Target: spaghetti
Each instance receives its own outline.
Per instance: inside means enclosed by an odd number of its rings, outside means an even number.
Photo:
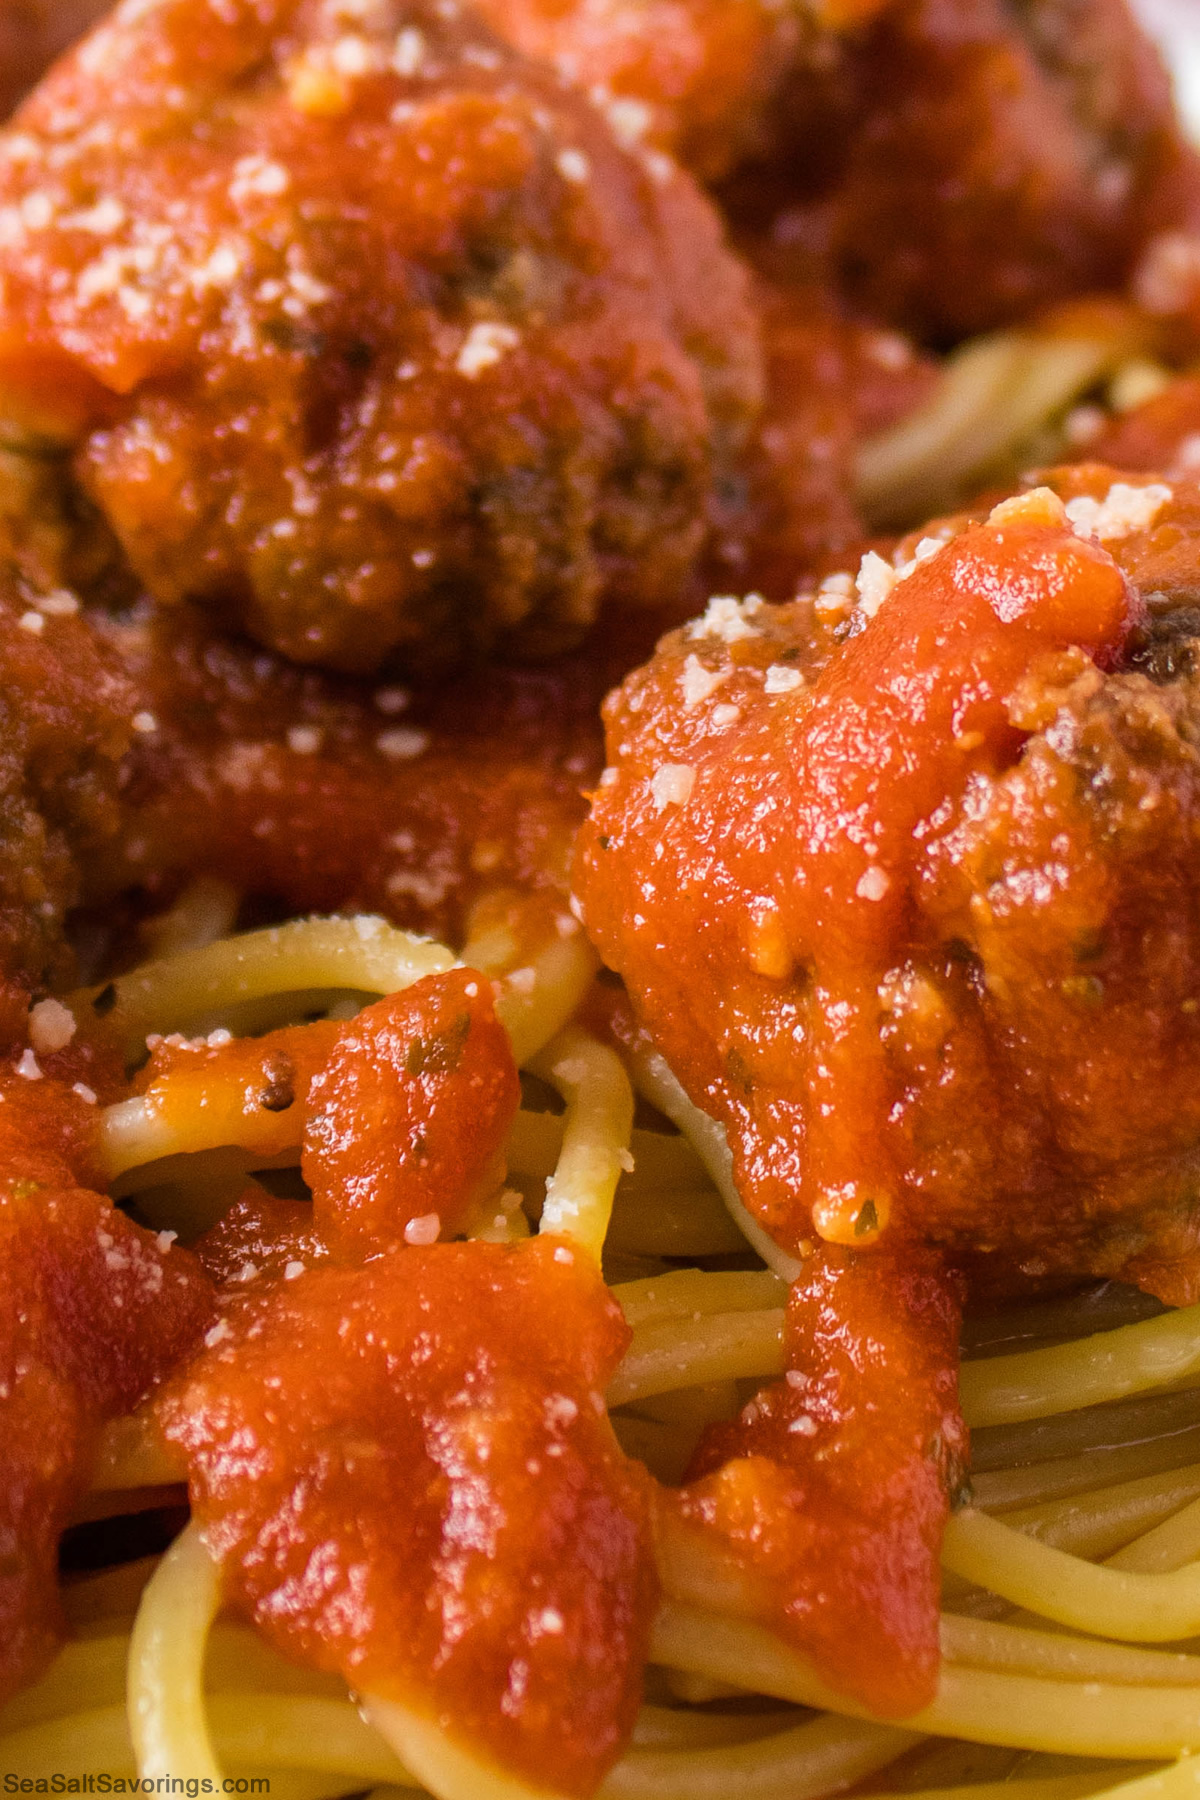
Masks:
[[[652,1633],[649,1703],[601,1793],[616,1800],[703,1800],[736,1786],[761,1800],[822,1794],[870,1780],[938,1793],[984,1768],[1017,1782],[1022,1800],[1049,1800],[1119,1789],[1131,1765],[1186,1753],[1200,1728],[1200,1661],[1187,1649],[1137,1649],[1130,1639],[1185,1639],[1200,1627],[1191,1593],[1200,1529],[1188,1408],[1200,1393],[1200,1315],[1192,1308],[1130,1323],[1125,1290],[1108,1288],[1087,1307],[1088,1337],[1077,1338],[1079,1303],[1054,1300],[974,1327],[1002,1344],[1007,1330],[1048,1340],[1045,1347],[977,1357],[963,1365],[964,1399],[985,1462],[974,1509],[958,1514],[947,1535],[943,1667],[935,1700],[901,1728],[871,1722],[821,1680],[809,1662],[733,1609],[722,1569],[659,1540],[663,1597]],[[487,1766],[393,1703],[367,1701],[363,1717],[334,1678],[298,1669],[219,1616],[220,1572],[193,1525],[162,1559],[72,1581],[63,1592],[76,1634],[47,1673],[0,1714],[0,1764],[22,1777],[103,1767],[115,1774],[270,1775],[273,1793],[301,1797],[350,1793],[370,1784],[428,1788],[440,1797],[529,1796],[538,1788]],[[706,1407],[719,1409],[780,1367],[783,1283],[747,1249],[737,1269],[665,1266],[614,1286],[634,1335],[608,1396],[615,1426],[667,1441],[693,1441]],[[631,1118],[612,1055],[558,1019],[576,1008],[579,989],[564,978],[542,1005],[549,1047],[534,1046],[525,1060],[567,1092],[566,1131],[552,1112],[522,1111],[512,1131],[523,1176],[550,1184],[545,1212],[592,1253],[614,1187],[639,1182],[639,1170],[624,1172]],[[286,979],[309,1011],[323,975],[331,991],[368,993],[413,972],[397,953],[442,967],[454,959],[376,928],[311,922],[289,927]],[[148,1003],[141,1027],[234,1014],[247,997],[247,978],[197,980],[196,970],[248,970],[261,950],[255,938],[228,941],[138,977],[135,993],[169,996],[158,1016]],[[179,1459],[148,1424],[110,1427],[97,1481],[122,1504],[151,1502],[180,1478]],[[634,1141],[655,1146],[666,1210],[679,1211],[678,1191],[709,1193],[684,1141],[657,1127]],[[640,1229],[653,1240],[656,1194],[643,1171],[637,1191]],[[370,962],[322,964],[333,935],[348,946],[367,945]],[[713,1241],[711,1200],[698,1202],[695,1255]],[[946,1740],[934,1782],[920,1783],[933,1738]],[[1122,1457],[1113,1485],[1099,1443]],[[185,1153],[202,1159],[231,1146],[209,1143]],[[676,1250],[679,1224],[656,1228]],[[982,1766],[971,1744],[994,1747]],[[271,984],[254,978],[256,1002]]]

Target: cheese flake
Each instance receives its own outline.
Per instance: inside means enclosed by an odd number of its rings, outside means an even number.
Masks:
[[[1086,495],[1077,496],[1067,503],[1065,512],[1077,534],[1104,542],[1122,539],[1136,532],[1150,529],[1164,506],[1173,499],[1173,489],[1159,482],[1138,488],[1124,481],[1112,484],[1103,502]]]
[[[669,805],[685,806],[691,795],[695,781],[695,770],[691,765],[665,763],[658,768],[651,779],[651,792],[656,812],[661,813]]]

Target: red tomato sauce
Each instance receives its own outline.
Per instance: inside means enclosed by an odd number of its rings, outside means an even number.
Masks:
[[[363,1253],[401,1243],[413,1231],[421,1243],[459,1230],[472,1203],[498,1188],[504,1176],[503,1146],[520,1101],[520,1085],[507,1033],[494,1014],[489,981],[474,971],[460,970],[427,978],[369,1008],[342,1027],[325,1067],[310,1089],[302,1168],[313,1194],[314,1222],[336,1244]]]
[[[1014,691],[1039,655],[1075,644],[1111,660],[1131,631],[1135,613],[1125,579],[1107,553],[1064,528],[1018,523],[969,531],[910,574],[902,590],[805,680],[803,636],[781,650],[778,698],[767,694],[765,669],[707,700],[731,708],[727,726],[704,739],[709,713],[680,701],[680,655],[664,655],[610,704],[610,746],[618,778],[599,790],[582,837],[578,876],[589,929],[605,958],[623,973],[671,1065],[694,1094],[730,1126],[741,1191],[776,1240],[794,1249],[813,1231],[834,1242],[868,1241],[888,1223],[899,1175],[888,1123],[895,1096],[879,1030],[879,988],[906,950],[921,843],[937,823],[951,823],[974,782],[1014,761],[1023,739],[1007,712]],[[676,742],[664,745],[663,716],[672,717]],[[758,631],[743,622],[735,651]],[[681,759],[691,730],[695,761]]]
[[[193,1246],[195,1255],[223,1299],[251,1281],[282,1279],[289,1267],[305,1267],[330,1259],[330,1248],[314,1222],[312,1206],[308,1202],[278,1198],[252,1183],[225,1213]]]
[[[363,910],[382,913],[398,924],[460,942],[478,897],[505,885],[565,894],[573,836],[586,808],[581,794],[602,766],[601,700],[608,688],[649,651],[666,618],[614,626],[586,652],[539,668],[498,665],[438,683],[364,685],[295,667],[187,623],[162,621],[119,633],[117,647],[157,731],[136,738],[122,791],[123,831],[91,865],[88,898],[101,904],[134,888],[161,905],[195,874],[228,880],[251,900],[271,903],[282,913]]]
[[[131,1222],[101,1195],[78,1184],[95,1169],[95,1107],[49,1076],[36,1081],[6,1076],[0,1092],[0,1429],[3,1435],[0,1495],[0,1696],[37,1676],[63,1632],[56,1583],[58,1542],[74,1503],[86,1490],[97,1433],[104,1420],[133,1410],[165,1373],[193,1348],[214,1314],[212,1289],[192,1256]]]
[[[813,1656],[826,1679],[883,1715],[906,1716],[932,1700],[939,1666],[940,1545],[952,1497],[964,1484],[969,1444],[956,1399],[961,1289],[929,1254],[867,1256],[831,1247],[812,1257],[790,1295],[787,1318],[788,1379],[763,1390],[732,1423],[709,1427],[694,1458],[690,1484],[662,1501],[684,1525],[719,1543],[743,1578],[755,1615]]]
[[[210,1546],[226,1563],[232,1600],[284,1652],[344,1676],[353,1688],[403,1702],[440,1721],[452,1736],[529,1779],[569,1793],[591,1792],[628,1737],[637,1710],[654,1590],[646,1476],[618,1450],[605,1414],[604,1389],[628,1342],[629,1331],[590,1260],[560,1239],[540,1238],[516,1247],[469,1243],[392,1251],[357,1269],[320,1268],[252,1295],[228,1317],[227,1330],[159,1402],[166,1434],[188,1454],[194,1506]]]

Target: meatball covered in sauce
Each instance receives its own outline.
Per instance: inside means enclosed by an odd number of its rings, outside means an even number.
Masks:
[[[800,55],[774,101],[768,153],[734,178],[723,199],[735,221],[773,243],[820,251],[844,292],[870,313],[939,343],[1015,321],[1038,305],[1125,281],[1151,235],[1198,216],[1200,191],[1195,159],[1180,136],[1163,61],[1124,0],[1039,0],[1017,7],[1000,0],[889,0],[860,30],[825,35],[826,56]]]
[[[35,605],[5,570],[0,586],[0,662],[5,674],[0,690],[0,1029],[10,1026],[9,1000],[71,977],[74,964],[63,933],[67,914],[85,897],[88,868],[113,849],[121,826],[120,783],[122,763],[143,721],[139,696],[116,658],[77,616],[78,602],[64,590],[41,596]]]
[[[856,144],[839,204],[844,266],[858,299],[926,332],[959,334],[1006,321],[1049,299],[1121,282],[1161,207],[1181,206],[1197,186],[1173,118],[1169,84],[1161,59],[1121,0],[1043,0],[1015,9],[987,0],[946,8],[932,0],[914,0],[883,22],[867,76],[873,123]],[[931,189],[937,198],[932,208],[919,203]]]
[[[530,55],[548,62],[607,107],[619,133],[668,148],[703,179],[714,179],[747,154],[763,147],[772,103],[784,78],[818,34],[813,20],[800,7],[775,0],[570,0],[480,0],[480,9],[499,33]]]
[[[1125,280],[1149,239],[1200,218],[1197,165],[1178,132],[1164,63],[1124,0],[845,0],[481,0],[487,17],[507,40],[552,65],[605,106],[623,135],[670,150],[715,190],[750,251],[786,249],[818,263],[857,306],[936,342],[1014,321],[1034,306]]]
[[[607,595],[654,603],[686,584],[758,405],[759,349],[743,277],[704,198],[668,160],[626,154],[602,114],[555,77],[503,47],[465,9],[399,0],[276,0],[261,6],[166,1],[122,6],[41,85],[0,144],[0,397],[11,430],[72,445],[77,479],[107,518],[136,574],[159,601],[190,599],[294,659],[357,672],[396,656],[423,664],[505,640],[542,652],[577,638]]]
[[[934,527],[783,609],[725,598],[664,644],[608,703],[609,758],[582,841],[576,876],[588,927],[609,963],[625,977],[648,1029],[694,1099],[726,1126],[743,1199],[777,1241],[795,1254],[817,1238],[853,1245],[929,1243],[995,1288],[1078,1274],[1120,1275],[1173,1302],[1200,1294],[1200,882],[1200,683],[1195,596],[1200,570],[1200,486],[1089,466],[1059,472],[987,513]]]

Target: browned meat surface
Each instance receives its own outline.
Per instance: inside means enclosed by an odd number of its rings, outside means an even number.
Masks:
[[[185,0],[115,15],[41,86],[0,148],[0,394],[15,429],[72,447],[79,482],[104,513],[139,579],[163,603],[190,599],[298,661],[368,671],[392,656],[430,665],[504,640],[541,653],[577,640],[607,596],[655,604],[686,586],[706,545],[717,492],[728,484],[759,410],[758,332],[742,269],[722,245],[716,214],[676,166],[626,154],[602,114],[551,75],[502,47],[475,18],[390,0],[349,25],[332,0],[281,0],[214,11]]]

